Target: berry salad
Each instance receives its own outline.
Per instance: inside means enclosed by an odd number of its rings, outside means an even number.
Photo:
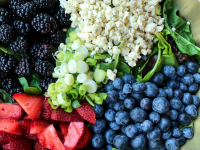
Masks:
[[[174,0],[90,0],[9,0],[4,6],[0,6],[0,150],[135,150],[188,150],[185,145],[189,142],[199,139],[195,137],[198,133],[197,122],[200,100],[199,96],[200,73],[200,48],[195,45],[195,41],[190,30],[190,22],[181,18],[178,14],[179,10]]]

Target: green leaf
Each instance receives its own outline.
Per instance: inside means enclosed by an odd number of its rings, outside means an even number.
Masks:
[[[36,73],[32,74],[31,77],[30,86],[35,87],[36,87],[40,90],[42,91],[42,89],[40,85],[41,79],[40,75]]]
[[[104,59],[112,57],[108,54],[101,54],[99,53],[94,55],[94,59]]]
[[[162,15],[162,8],[160,4],[158,10],[157,15]]]
[[[18,79],[24,90],[25,90],[26,87],[28,87],[28,83],[25,77],[22,77],[18,78]]]
[[[20,61],[22,57],[20,54],[16,53],[14,53],[11,49],[9,45],[7,48],[7,53],[11,55],[12,55],[17,58],[18,61]]]
[[[119,72],[123,72],[123,74],[131,74],[131,69],[126,63],[122,61],[121,63],[120,61],[118,68],[117,67],[118,71]]]
[[[0,50],[4,52],[5,53],[7,53],[8,50],[7,49],[4,45],[1,45],[0,48]]]
[[[0,89],[0,95],[1,101],[3,101],[5,103],[12,103],[12,99],[6,91],[2,89]]]
[[[36,87],[25,87],[24,90],[25,93],[28,94],[33,94],[37,95],[42,94],[42,91],[40,90]]]
[[[87,57],[86,62],[89,66],[96,66],[97,62],[97,60],[93,58],[88,58]]]

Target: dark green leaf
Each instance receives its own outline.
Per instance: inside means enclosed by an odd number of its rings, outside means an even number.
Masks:
[[[112,57],[108,54],[101,54],[99,53],[94,55],[94,59],[104,59]]]
[[[41,78],[39,74],[35,73],[31,75],[32,78],[30,82],[30,86],[35,87],[36,87],[40,90],[42,91],[40,84],[41,80]]]
[[[117,78],[122,78],[124,74],[123,72],[117,72]]]
[[[16,53],[14,53],[11,49],[10,47],[11,46],[7,47],[7,53],[11,55],[12,55],[17,58],[18,61],[20,61],[22,57],[21,56],[20,54]]]
[[[118,68],[118,72],[123,72],[123,74],[131,74],[131,68],[124,62],[120,62]]]
[[[0,50],[4,52],[5,53],[7,53],[7,48],[3,45],[1,45],[0,48]]]
[[[86,62],[89,66],[96,66],[97,60],[93,58],[88,58],[87,57]]]
[[[27,94],[33,94],[37,95],[42,94],[41,90],[40,90],[36,87],[25,87],[24,92]]]
[[[12,99],[6,91],[2,89],[0,89],[0,95],[1,101],[2,101],[6,103],[12,103]]]
[[[28,87],[28,83],[25,77],[22,77],[18,78],[18,79],[24,90],[25,90],[26,87]]]

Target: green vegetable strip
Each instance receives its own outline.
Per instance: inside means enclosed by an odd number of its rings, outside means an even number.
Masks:
[[[88,103],[94,107],[95,105],[90,98],[91,97],[85,96],[85,98],[88,102]]]
[[[95,66],[97,62],[97,60],[92,58],[88,58],[87,57],[86,62],[89,66]]]
[[[74,109],[81,107],[81,105],[78,100],[74,100],[72,103],[73,108],[76,108]]]
[[[85,95],[86,93],[86,86],[84,85],[80,85],[79,90],[79,94],[81,95]]]
[[[94,59],[97,59],[95,60],[100,59],[104,59],[112,57],[108,54],[101,54],[103,55],[99,54],[95,54],[94,57]]]

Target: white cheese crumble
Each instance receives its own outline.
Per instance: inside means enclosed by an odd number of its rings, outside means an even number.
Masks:
[[[124,58],[127,63],[132,67],[134,67],[141,54],[146,55],[151,53],[151,49],[154,42],[154,35],[164,29],[164,19],[157,15],[159,3],[163,0],[112,0],[114,6],[112,9],[111,4],[111,0],[60,0],[60,5],[64,8],[66,13],[71,13],[72,28],[78,28],[78,36],[84,41],[87,48],[92,51],[91,56],[92,56],[97,52],[101,53],[107,51],[112,57],[111,59],[114,59],[116,54],[121,54]],[[125,42],[124,45],[120,51],[118,47],[124,38]],[[109,59],[105,60],[106,62],[110,62],[110,57]],[[98,48],[98,51],[95,49]]]
[[[176,31],[176,27],[175,29],[173,26],[172,31]]]
[[[108,79],[114,81],[116,78],[117,70],[111,71],[113,70],[108,69],[107,72]]]
[[[188,20],[187,24],[190,25],[190,22]]]

